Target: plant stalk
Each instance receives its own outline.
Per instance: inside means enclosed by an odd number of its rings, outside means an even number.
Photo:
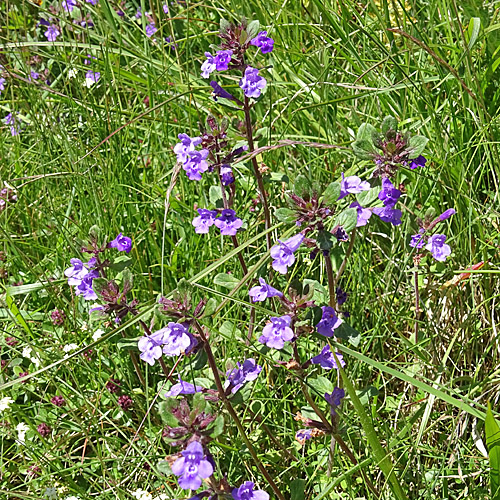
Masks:
[[[219,396],[238,429],[241,437],[245,443],[256,465],[280,500],[285,500],[285,498],[274,481],[265,468],[259,459],[255,450],[246,433],[242,423],[228,398],[225,393],[218,371],[216,362],[210,345],[200,324],[195,320],[193,324],[198,332],[203,343],[205,351],[207,355],[209,365],[214,377],[215,382]]]

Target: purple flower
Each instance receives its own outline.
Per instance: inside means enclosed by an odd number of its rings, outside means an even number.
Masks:
[[[252,298],[252,302],[258,302],[266,300],[267,298],[276,297],[283,297],[283,293],[279,291],[271,286],[267,284],[263,278],[259,278],[260,286],[256,286],[251,288],[249,292],[250,297]]]
[[[138,7],[135,15],[136,19],[140,19],[142,16],[142,12],[140,7]]]
[[[30,74],[30,78],[36,80],[38,80],[40,78],[40,74],[34,71],[31,71]]]
[[[20,128],[15,125],[16,121],[15,115],[12,113],[8,113],[4,118],[4,122],[8,125],[10,125],[10,132],[12,136],[17,136],[20,132]]]
[[[428,242],[425,248],[430,251],[435,259],[442,262],[451,254],[451,249],[449,245],[445,244],[446,235],[440,234],[435,234],[430,237]]]
[[[254,483],[250,481],[247,481],[238,488],[234,488],[232,491],[232,496],[234,500],[269,500],[269,494],[262,490],[254,490]]]
[[[50,25],[47,30],[44,34],[48,41],[53,42],[55,41],[57,37],[61,34],[58,28],[54,25]]]
[[[344,177],[344,173],[342,171],[341,176],[341,191],[338,199],[340,200],[349,194],[357,194],[367,190],[371,189],[370,184],[366,181],[362,181],[358,176],[354,176]]]
[[[115,248],[119,251],[124,251],[128,254],[131,250],[132,246],[132,242],[131,238],[122,235],[122,233],[119,233],[117,237],[108,244],[109,249],[110,248]]]
[[[329,345],[326,345],[322,350],[320,354],[312,358],[311,361],[312,364],[319,364],[323,368],[328,370],[333,369],[338,369],[337,363]],[[340,363],[341,367],[345,367],[345,363],[342,356],[339,352],[335,352],[336,356]]]
[[[73,10],[77,5],[77,1],[75,0],[63,0],[62,2],[62,6],[65,11],[68,12],[72,12]]]
[[[5,78],[0,78],[0,92],[5,90],[5,86],[6,80]]]
[[[305,440],[310,440],[312,437],[312,429],[301,429],[295,434],[295,439],[301,443],[301,444],[305,444]]]
[[[349,241],[349,237],[347,233],[343,227],[341,226],[337,226],[332,232],[332,233],[339,242],[345,242]]]
[[[215,223],[215,218],[217,215],[217,211],[213,211],[206,209],[198,209],[199,216],[193,219],[192,224],[195,228],[195,232],[199,234],[205,234],[209,232],[209,228]]]
[[[210,477],[213,473],[213,467],[209,460],[206,459],[202,445],[196,441],[192,441],[182,453],[182,457],[177,460],[171,467],[172,473],[179,477],[179,485],[182,489],[189,490],[196,490],[202,485],[202,479]]]
[[[237,367],[231,370],[228,370],[226,374],[227,379],[224,385],[224,391],[230,389],[231,393],[234,394],[247,382],[255,380],[261,372],[262,368],[261,366],[257,364],[253,358],[249,358],[242,363],[237,362]]]
[[[194,385],[188,382],[184,381],[179,377],[179,382],[171,387],[171,389],[164,394],[164,397],[175,397],[179,395],[193,394],[202,391],[202,387]]]
[[[336,414],[336,408],[340,405],[342,400],[345,396],[345,392],[344,389],[337,387],[336,386],[331,394],[325,393],[324,396],[326,401],[327,401],[331,408],[331,414],[334,415]]]
[[[162,8],[164,13],[167,14],[169,12],[169,8],[167,3],[165,3]]]
[[[144,361],[153,366],[156,360],[162,356],[162,348],[164,341],[164,330],[160,330],[155,332],[148,336],[141,337],[138,342],[138,349],[141,351],[140,358]]]
[[[215,224],[220,230],[222,235],[229,235],[233,236],[236,235],[237,230],[240,229],[243,223],[241,219],[237,218],[234,210],[230,209],[223,209],[219,218],[215,219]]]
[[[224,186],[226,186],[232,184],[235,180],[233,172],[230,166],[228,165],[222,165],[220,171],[221,179]]]
[[[259,76],[259,70],[250,66],[245,69],[244,77],[240,80],[239,85],[242,89],[246,97],[256,98],[260,97],[262,91],[265,87],[267,83],[265,78]]]
[[[207,57],[207,60],[203,62],[202,66],[201,67],[201,76],[204,78],[208,78],[212,72],[216,70],[216,63],[215,58],[211,53],[207,52],[205,52],[205,56]]]
[[[81,260],[76,258],[70,259],[71,267],[64,271],[65,276],[68,277],[68,285],[73,286],[78,285],[88,272],[87,268],[86,268]]]
[[[337,304],[340,306],[344,304],[347,300],[348,299],[348,295],[341,287],[337,287],[335,291],[336,292],[336,296]]]
[[[95,84],[99,81],[101,75],[100,72],[95,72],[91,70],[88,70],[85,75],[85,84],[88,88]]]
[[[415,248],[420,249],[425,246],[426,242],[423,234],[424,230],[422,228],[417,234],[412,236],[409,244],[410,246]]]
[[[455,209],[451,208],[452,209],[448,209],[439,216],[439,219],[441,222],[444,221],[456,213]]]
[[[350,206],[352,208],[356,208],[357,210],[357,223],[356,227],[358,227],[365,226],[370,218],[372,214],[372,211],[368,209],[364,208],[357,202],[353,202]]]
[[[415,169],[418,167],[425,167],[427,160],[424,156],[421,155],[415,159],[408,160],[410,161],[410,169]]]
[[[393,208],[401,195],[401,191],[395,188],[391,182],[388,178],[382,178],[382,189],[379,193],[378,198],[383,202],[384,206],[388,207]]]
[[[187,134],[183,133],[178,135],[178,137],[181,142],[175,145],[173,150],[177,157],[177,162],[184,163],[189,160],[188,155],[189,153],[194,151],[196,146],[200,145],[203,140],[199,137],[190,138]]]
[[[94,270],[87,273],[83,278],[78,284],[75,289],[75,295],[82,295],[85,300],[96,300],[98,297],[94,291],[92,287],[92,283],[93,279],[99,277],[98,272]]]
[[[213,61],[215,63],[217,72],[218,71],[223,71],[228,69],[228,66],[231,60],[231,55],[232,57],[233,51],[231,50],[222,50],[217,52],[215,57]]]
[[[167,326],[158,332],[163,332],[163,353],[169,356],[179,356],[180,354],[189,352],[193,344],[193,338],[189,333],[187,327],[182,324],[171,322],[169,322]]]
[[[153,21],[146,26],[145,32],[147,37],[151,38],[157,31],[157,29]]]
[[[216,102],[218,97],[223,98],[234,101],[237,101],[235,97],[231,94],[222,88],[217,82],[211,80],[210,84],[213,89],[212,96]]]
[[[200,151],[192,151],[188,153],[188,157],[187,161],[183,164],[183,168],[186,172],[187,176],[190,180],[201,180],[201,174],[208,170],[208,163],[205,159],[208,157],[209,151],[204,149]]]
[[[261,50],[262,54],[270,53],[273,49],[274,42],[273,38],[267,37],[267,31],[261,31],[256,37],[251,40],[250,44],[259,47]]]
[[[388,222],[396,226],[401,224],[401,220],[402,212],[398,209],[394,209],[390,207],[377,207],[372,210],[384,222]]]
[[[282,274],[286,274],[287,268],[295,262],[294,252],[299,248],[304,238],[303,234],[300,233],[283,242],[278,239],[279,245],[271,247],[270,255],[273,259],[272,267],[278,272]]]
[[[332,337],[334,334],[334,330],[339,327],[342,322],[341,318],[338,318],[333,308],[328,306],[323,306],[322,309],[323,312],[322,317],[318,324],[316,326],[318,333],[327,337]]]
[[[263,329],[262,335],[258,338],[259,342],[264,344],[268,347],[279,349],[283,349],[285,341],[290,341],[294,336],[293,330],[290,327],[291,321],[291,317],[287,315],[280,317],[271,317],[269,322]]]
[[[96,6],[99,0],[86,0],[86,2],[92,4],[90,5]]]

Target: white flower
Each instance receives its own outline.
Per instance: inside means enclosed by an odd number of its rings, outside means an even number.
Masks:
[[[71,496],[66,497],[66,499],[64,500],[80,500],[79,497],[71,495]]]
[[[16,426],[16,430],[18,433],[18,440],[21,444],[25,444],[25,442],[26,432],[31,428],[25,423],[21,422]]]
[[[63,351],[66,353],[70,352],[74,350],[78,349],[78,345],[74,343],[70,343],[72,344],[67,344],[63,346]]]
[[[44,492],[43,496],[48,498],[49,500],[56,499],[57,497],[57,492],[56,488],[52,487],[47,487]]]
[[[28,346],[24,347],[22,352],[22,356],[26,358],[31,358],[32,348]]]
[[[96,341],[100,338],[101,338],[104,333],[106,333],[103,331],[105,330],[99,329],[95,331],[92,337],[93,340]]]
[[[73,68],[72,68],[68,70],[68,78],[75,78],[77,75],[77,70]]]
[[[152,494],[148,492],[139,488],[134,492],[130,494],[138,500],[153,500]]]
[[[10,405],[15,401],[11,398],[9,397],[5,397],[1,399],[0,400],[0,412],[2,412],[10,407]]]
[[[153,499],[154,500],[170,500],[168,496],[166,495],[168,494],[163,493]]]

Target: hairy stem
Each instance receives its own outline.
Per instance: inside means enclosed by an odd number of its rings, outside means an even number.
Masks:
[[[335,278],[334,283],[334,287],[335,287],[346,268],[347,262],[352,252],[354,245],[356,234],[356,228],[354,228],[351,233],[351,235],[348,248],[345,256]]]
[[[418,267],[414,273],[414,277],[415,299],[415,317],[414,336],[414,340],[415,344],[418,344],[418,333],[419,325],[418,325],[420,314],[420,301],[419,290],[418,277],[419,279],[418,271]]]
[[[325,252],[324,254],[326,267],[327,277],[329,292],[329,306],[335,309],[336,307],[336,295],[335,288],[336,290],[335,283],[336,285],[335,279],[333,273],[333,269],[331,260],[331,256],[329,252]]]
[[[209,343],[202,328],[198,322],[195,320],[193,324],[196,329],[204,345],[204,348],[207,355],[209,365],[214,377],[215,382],[219,396],[238,429],[241,437],[245,443],[256,465],[275,493],[280,500],[285,500],[285,498],[274,481],[265,468],[259,459],[255,450],[246,433],[242,423],[228,398],[225,393],[222,382],[220,378],[215,359]]]
[[[267,197],[264,186],[262,175],[259,169],[256,157],[254,155],[251,160],[259,191],[260,198],[263,206],[265,221],[265,228],[268,229],[271,227],[271,223],[270,214]],[[252,153],[255,149],[253,139],[253,131],[250,110],[250,103],[249,98],[245,96],[244,103],[245,122],[247,139],[249,148],[249,153]],[[269,251],[271,247],[271,237],[270,233],[266,233],[267,250]]]

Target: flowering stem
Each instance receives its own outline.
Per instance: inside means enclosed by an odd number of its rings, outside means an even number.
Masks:
[[[262,175],[259,169],[256,157],[254,155],[251,160],[258,186],[260,196],[264,211],[265,223],[265,230],[269,229],[271,225],[270,213]],[[249,98],[245,96],[244,103],[244,107],[246,130],[246,132],[250,154],[255,150],[253,139],[252,123],[250,113],[250,103]],[[270,232],[266,233],[267,250],[269,251],[271,247],[271,237]]]
[[[203,343],[211,371],[212,371],[219,396],[236,425],[242,438],[246,445],[256,465],[266,479],[278,498],[281,500],[285,500],[285,498],[270,475],[261,463],[253,446],[246,434],[244,427],[239,418],[230,401],[226,396],[221,379],[220,378],[217,366],[211,347],[200,324],[194,320],[193,325],[196,329]]]
[[[315,412],[319,417],[323,423],[327,428],[327,429],[332,430],[332,426],[328,419],[325,416],[321,410],[316,404],[313,399],[310,395],[308,391],[306,386],[302,380],[299,380],[301,387],[301,389],[306,399]]]
[[[390,457],[382,446],[378,437],[372,421],[366,412],[356,392],[356,389],[347,376],[341,365],[334,348],[331,348],[345,388],[358,415],[367,439],[372,449],[375,459],[386,478],[391,485],[395,497],[400,500],[409,500],[394,472],[394,468]]]

